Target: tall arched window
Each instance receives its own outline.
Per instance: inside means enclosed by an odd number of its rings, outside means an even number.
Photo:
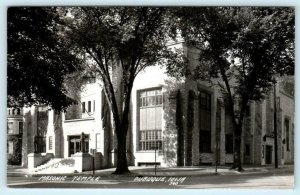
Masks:
[[[211,94],[205,91],[200,91],[199,98],[199,128],[200,132],[199,149],[200,152],[211,152]]]
[[[138,106],[139,120],[139,150],[154,150],[154,148],[158,149],[162,149],[162,112],[162,101],[163,103],[162,93],[161,89],[152,89],[150,90],[143,90],[138,93],[139,108]]]

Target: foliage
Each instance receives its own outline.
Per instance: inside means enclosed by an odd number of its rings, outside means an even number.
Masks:
[[[279,75],[290,74],[294,74],[294,10],[291,8],[253,8],[245,7],[241,8],[235,7],[220,7],[216,8],[182,8],[177,14],[180,18],[179,25],[182,35],[190,46],[194,47],[200,51],[199,65],[195,69],[196,74],[192,75],[197,78],[204,79],[218,78],[222,68],[226,73],[227,78],[234,76],[239,85],[235,87],[234,93],[241,96],[246,89],[250,99],[260,99],[264,93],[275,81],[275,77]],[[253,88],[251,95],[248,91]],[[191,22],[184,22],[187,20]]]
[[[56,8],[25,7],[10,7],[7,12],[8,16],[8,48],[7,52],[8,74],[7,78],[8,88],[8,106],[16,106],[21,107],[25,105],[40,104],[40,103],[49,105],[57,110],[61,110],[67,107],[73,100],[65,95],[65,89],[63,84],[64,76],[75,71],[79,68],[80,62],[76,55],[76,51],[72,49],[71,45],[58,33],[56,22],[57,19]]]
[[[131,7],[66,7],[59,9],[61,15],[60,19],[61,31],[70,42],[74,43],[74,46],[84,54],[84,58],[90,73],[102,79],[104,91],[110,106],[112,112],[114,125],[118,141],[117,168],[115,173],[124,173],[128,172],[126,156],[126,137],[129,125],[130,98],[134,80],[138,73],[147,67],[162,64],[169,59],[176,57],[173,50],[168,47],[169,38],[168,17],[168,12],[167,8]]]
[[[240,156],[240,140],[244,116],[247,105],[250,100],[261,100],[275,82],[276,84],[276,77],[288,74],[294,74],[294,24],[295,20],[293,8],[287,8],[265,7],[261,8],[249,7],[213,7],[203,8],[183,8],[174,14],[178,17],[178,22],[174,24],[179,30],[187,43],[188,47],[194,48],[199,51],[199,64],[195,67],[190,67],[190,72],[188,76],[193,79],[216,80],[225,96],[224,98],[229,105],[230,111],[234,125],[236,142],[237,164],[241,169]],[[238,104],[238,109],[234,110],[234,104]],[[177,67],[178,71],[183,67]]]

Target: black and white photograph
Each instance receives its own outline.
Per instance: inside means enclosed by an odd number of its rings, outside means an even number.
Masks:
[[[294,189],[295,125],[295,7],[284,6],[7,6],[7,107],[6,111],[7,133],[6,167],[8,188],[76,188],[129,189]]]

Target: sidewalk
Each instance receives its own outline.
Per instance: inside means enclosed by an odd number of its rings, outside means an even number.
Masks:
[[[154,167],[128,167],[132,175],[139,176],[176,176],[180,177],[185,176],[191,177],[192,176],[200,176],[215,175],[216,171],[214,166],[201,166],[197,167],[176,167],[172,168],[168,167],[160,167],[156,169],[156,174]],[[230,170],[230,166],[219,166],[217,169],[217,174],[222,175],[242,175],[249,174],[266,173],[270,172],[275,173],[294,173],[294,165],[283,165],[276,169],[272,166],[245,166],[244,171],[240,172],[234,170]],[[114,168],[110,169],[100,170],[95,171],[95,175],[106,176],[110,175],[116,169]],[[87,171],[86,174],[92,174],[92,171]]]
[[[122,175],[120,176],[132,176],[130,177],[139,176],[176,176],[180,177],[187,176],[189,177],[194,176],[202,176],[215,175],[215,166],[182,167],[176,167],[172,168],[168,167],[158,167],[155,174],[155,167],[138,167],[132,166],[128,168],[131,172],[130,174]],[[219,166],[217,170],[217,174],[222,175],[242,175],[249,174],[266,173],[271,172],[276,174],[281,173],[294,173],[294,165],[282,165],[277,169],[274,168],[274,164],[269,166],[244,166],[244,171],[238,172],[234,170],[230,170],[228,166]],[[29,172],[27,168],[25,168],[18,166],[7,166],[7,176],[21,176],[28,177],[46,175],[64,175],[68,176],[79,175],[91,175],[94,173],[91,171],[87,171],[80,173],[63,174],[59,173],[47,174]],[[116,168],[108,168],[110,169],[95,170],[95,176],[110,177],[120,177],[117,175],[112,175]]]

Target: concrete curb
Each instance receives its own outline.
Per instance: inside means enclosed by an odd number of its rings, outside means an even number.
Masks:
[[[22,176],[27,177],[55,176],[88,176],[86,175],[93,176],[97,176],[111,178],[134,177],[142,176],[143,177],[190,177],[209,176],[218,175],[222,176],[231,175],[245,175],[254,174],[269,173],[271,172],[276,174],[281,173],[294,173],[294,166],[289,166],[285,167],[282,167],[275,169],[271,167],[261,167],[245,168],[245,171],[241,172],[234,171],[227,168],[219,168],[217,174],[215,173],[213,168],[209,167],[205,168],[194,168],[190,170],[186,168],[169,168],[171,169],[166,168],[158,169],[155,176],[153,168],[143,169],[130,169],[132,174],[118,175],[112,175],[113,169],[101,170],[96,170],[95,175],[92,174],[92,171],[88,171],[80,173],[36,173],[28,172],[27,169],[13,169],[7,170],[7,176],[14,177]]]

